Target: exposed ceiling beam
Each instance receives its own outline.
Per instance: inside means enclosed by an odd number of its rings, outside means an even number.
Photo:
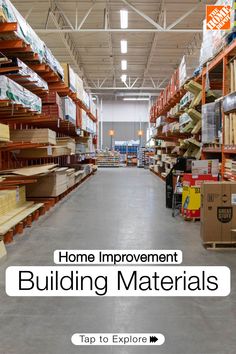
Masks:
[[[134,11],[142,17],[148,22],[151,24],[157,29],[161,31],[163,30],[163,28],[160,24],[156,22],[151,18],[148,16],[143,12],[139,10],[133,5],[126,0],[122,0],[123,4],[124,3],[128,6]]]
[[[149,53],[146,64],[143,76],[142,86],[144,85],[146,78],[147,75],[150,67],[153,55],[154,52],[156,48],[158,37],[158,33],[155,33],[153,37],[153,39]],[[157,17],[158,22],[161,21],[162,16],[162,12],[164,3],[164,0],[162,0],[162,1],[159,7],[158,12],[158,19]]]
[[[93,9],[95,5],[95,2],[89,9],[86,13],[79,25],[78,28],[76,25],[76,29],[79,30],[80,30],[86,21],[88,17]]]
[[[111,28],[106,28],[108,29],[103,28],[97,29],[98,28],[66,29],[55,29],[36,28],[35,31],[39,33],[45,34],[52,33],[101,33],[105,32],[128,33],[140,32],[141,33],[153,33],[157,32],[166,33],[195,33],[197,32],[202,33],[203,31],[202,29],[196,28],[170,29],[166,29],[160,30],[156,28],[151,29],[143,28],[138,28],[134,29],[128,28],[129,29]]]
[[[126,86],[121,86],[123,87],[118,86],[102,87],[97,88],[97,87],[86,86],[85,88],[90,89],[92,91],[96,89],[97,90],[105,91],[110,90],[130,90],[135,91],[139,90],[156,91],[160,91],[164,89],[163,87],[158,88],[150,87],[129,87],[128,85]]]
[[[116,85],[116,72],[114,59],[113,46],[112,35],[109,31],[108,36],[108,42],[110,55],[112,68],[112,72],[114,85]],[[111,27],[110,9],[110,5],[107,4],[106,11],[106,20],[104,24],[105,24],[105,28],[108,29]]]
[[[171,29],[176,26],[176,25],[180,23],[187,17],[195,10],[199,7],[198,6],[203,2],[200,0],[196,6],[195,6],[185,13],[170,25],[166,28],[170,30]]]
[[[50,13],[50,16],[53,22],[60,34],[60,36],[70,56],[72,61],[76,68],[80,76],[83,77],[85,83],[87,84],[87,78],[84,70],[81,66],[79,55],[79,53],[74,42],[71,38],[69,34],[67,33],[59,32],[61,31],[61,27],[67,23],[67,21],[64,17],[62,13],[54,13],[54,10],[58,10],[57,4],[55,0],[51,1]]]

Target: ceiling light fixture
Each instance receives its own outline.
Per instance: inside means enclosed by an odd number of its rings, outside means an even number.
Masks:
[[[127,70],[127,60],[122,60],[121,63],[121,68],[123,71]]]
[[[122,99],[125,101],[149,101],[149,98],[147,97],[141,97],[137,98],[133,97],[127,97]]]
[[[121,29],[127,29],[128,27],[128,11],[126,10],[120,10],[120,23]]]
[[[127,79],[127,75],[125,74],[124,73],[121,77],[121,81],[125,83]]]
[[[121,40],[120,45],[121,43],[121,52],[122,54],[126,54],[128,50],[127,40]]]

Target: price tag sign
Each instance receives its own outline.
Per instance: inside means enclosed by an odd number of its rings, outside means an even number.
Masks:
[[[50,144],[47,148],[47,152],[48,156],[52,156],[52,147]]]

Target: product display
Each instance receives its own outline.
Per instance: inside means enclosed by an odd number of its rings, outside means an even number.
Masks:
[[[109,152],[105,151],[107,152],[99,152],[97,155],[97,163],[98,167],[120,167],[120,154],[117,152]]]

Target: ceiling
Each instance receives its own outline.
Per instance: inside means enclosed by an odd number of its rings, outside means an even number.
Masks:
[[[164,88],[173,72],[178,66],[182,56],[194,47],[201,45],[202,21],[205,16],[205,5],[214,2],[210,0],[205,1],[191,0],[106,0],[84,0],[80,1],[60,0],[47,1],[43,0],[13,0],[11,1],[45,42],[59,61],[70,63],[83,79],[85,83],[85,87],[95,94],[116,95],[136,94],[141,92],[156,95]],[[127,30],[120,30],[120,9],[128,9],[129,17],[129,25]],[[128,64],[126,84],[121,81],[121,59],[126,59]],[[120,45],[121,39],[126,39],[128,43],[128,54],[121,54]]]

